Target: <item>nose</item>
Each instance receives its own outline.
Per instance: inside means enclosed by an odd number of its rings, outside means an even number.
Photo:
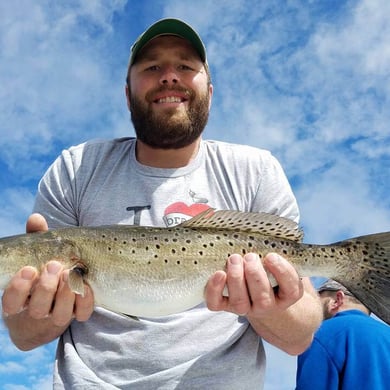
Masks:
[[[173,66],[167,66],[163,68],[162,67],[162,71],[160,79],[160,83],[164,85],[168,85],[175,84],[179,81],[179,77],[177,72]]]

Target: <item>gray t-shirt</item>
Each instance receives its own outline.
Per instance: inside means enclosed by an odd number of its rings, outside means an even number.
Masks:
[[[246,211],[261,211],[280,215],[298,221],[299,215],[297,204],[281,166],[269,152],[251,147],[212,141],[202,141],[197,157],[187,167],[172,169],[151,168],[140,164],[135,158],[135,138],[123,138],[107,141],[91,141],[64,151],[49,169],[40,182],[34,211],[42,213],[47,218],[50,228],[65,226],[91,226],[113,224],[128,224],[158,226],[173,226],[197,214],[208,207]],[[138,321],[97,307],[88,322],[81,323],[74,321],[59,341],[54,377],[54,389],[202,389],[261,389],[263,385],[265,358],[262,342],[245,318],[226,312],[211,312],[203,304],[182,313],[156,319],[142,318]]]

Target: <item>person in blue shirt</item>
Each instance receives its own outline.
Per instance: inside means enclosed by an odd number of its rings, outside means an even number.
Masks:
[[[304,353],[298,356],[298,361],[296,383],[296,390],[331,390],[335,389],[342,390],[381,390],[390,389],[390,327],[370,316],[369,310],[343,286],[335,281],[329,280],[317,289],[323,305],[324,321],[317,332],[311,345]]]

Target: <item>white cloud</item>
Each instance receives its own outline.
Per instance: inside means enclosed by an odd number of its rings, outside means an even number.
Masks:
[[[0,24],[0,36],[4,49],[1,54],[0,69],[2,88],[0,94],[0,114],[2,136],[0,140],[0,149],[3,160],[12,166],[19,164],[25,166],[51,151],[55,142],[67,143],[86,126],[96,119],[95,127],[86,132],[87,139],[92,133],[97,137],[105,134],[111,127],[118,128],[120,123],[128,125],[123,94],[125,67],[121,70],[123,75],[121,80],[115,78],[115,72],[109,69],[110,63],[107,57],[108,44],[112,35],[112,20],[114,13],[122,9],[126,1],[104,2],[82,2],[74,1],[66,4],[58,3],[47,6],[46,1],[34,2],[26,1],[9,4],[4,7]]]
[[[23,187],[13,187],[0,190],[0,237],[9,235],[25,233],[25,222],[32,209],[35,195],[28,189]]]
[[[25,371],[25,367],[23,367],[20,363],[9,361],[2,364],[0,364],[0,374],[9,374],[13,375],[21,373]]]
[[[319,180],[311,177],[304,181],[297,192],[297,197],[301,207],[303,228],[305,228],[305,241],[313,243],[328,243],[356,236],[388,230],[390,225],[390,212],[388,203],[380,204],[378,200],[374,199],[370,189],[370,176],[360,165],[350,161],[346,158],[343,158],[323,172],[318,172]]]
[[[8,332],[5,327],[4,323],[0,319],[0,345],[2,346],[0,352],[0,367],[1,389],[18,390],[28,389],[31,390],[47,390],[52,389],[52,375],[54,360],[54,354],[56,342],[40,347],[28,352],[22,352],[15,347],[8,336]],[[0,303],[0,312],[1,310],[1,301]]]

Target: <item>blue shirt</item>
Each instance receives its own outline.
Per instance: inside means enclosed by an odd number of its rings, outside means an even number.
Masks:
[[[358,310],[349,310],[338,313],[332,318],[323,322],[316,334],[311,347],[298,357],[297,382],[296,390],[331,390],[335,389],[350,390],[386,390],[390,389],[390,327]]]

